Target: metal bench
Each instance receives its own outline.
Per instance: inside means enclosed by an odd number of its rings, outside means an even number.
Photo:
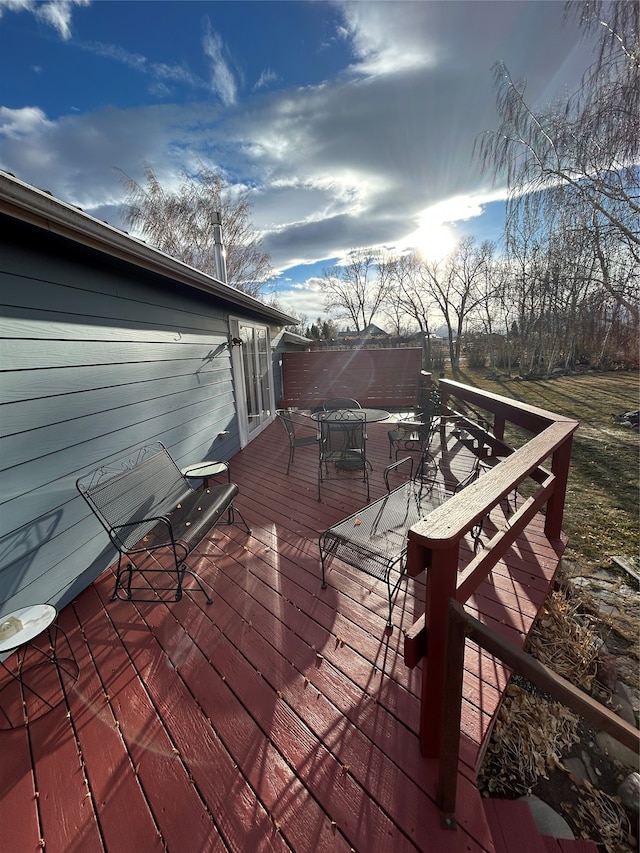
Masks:
[[[209,604],[211,600],[198,576],[186,566],[185,560],[213,526],[226,514],[226,524],[233,524],[237,515],[250,535],[250,530],[240,512],[234,508],[233,499],[238,493],[238,486],[231,482],[196,491],[192,488],[163,444],[158,441],[141,449],[131,456],[104,464],[77,480],[76,487],[102,525],[119,554],[116,579],[112,600],[118,598],[130,601],[171,600],[164,593],[170,592],[176,602],[182,597],[183,583],[186,574],[192,575]],[[172,579],[170,586],[133,585],[134,571],[143,574],[163,571]],[[133,555],[152,555],[157,558],[136,563]],[[169,561],[160,562],[162,548],[169,557]],[[146,595],[137,596],[143,589]]]

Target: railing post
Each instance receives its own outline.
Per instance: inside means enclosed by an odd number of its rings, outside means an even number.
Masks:
[[[444,687],[444,698],[441,751],[440,755],[438,796],[443,829],[456,829],[457,823],[455,815],[459,756],[461,712],[466,631],[466,621],[463,614],[456,607],[454,602],[450,600],[447,606],[448,622],[446,648],[446,665]]]
[[[572,434],[553,452],[551,469],[556,479],[553,493],[547,504],[545,524],[545,533],[550,540],[558,539],[561,535],[567,486],[570,464],[572,445]]]
[[[426,573],[426,593],[425,616],[428,641],[428,656],[423,662],[420,731],[421,750],[425,756],[434,758],[439,756],[441,744],[442,720],[444,703],[444,679],[446,668],[446,640],[448,616],[448,600],[455,597],[460,543],[456,542],[445,549],[431,550],[431,563]]]
[[[440,385],[440,399],[441,403],[440,408],[440,414],[443,415],[447,410],[449,395],[447,388]],[[440,435],[441,445],[443,449],[446,448],[446,426],[447,422],[444,417],[440,417]]]

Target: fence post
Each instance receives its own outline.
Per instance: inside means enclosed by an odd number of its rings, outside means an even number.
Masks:
[[[420,733],[421,751],[427,757],[437,758],[440,752],[444,698],[444,679],[446,668],[446,640],[448,616],[448,600],[455,597],[459,554],[459,545],[457,541],[444,549],[431,550],[431,563],[426,572],[426,591],[425,618],[428,649],[427,656],[423,663],[421,703]]]
[[[495,437],[501,441],[504,441],[505,425],[506,421],[504,416],[495,415],[494,418],[493,429],[493,433]]]

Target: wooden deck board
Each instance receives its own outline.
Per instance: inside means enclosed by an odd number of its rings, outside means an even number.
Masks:
[[[188,827],[193,818],[214,820],[233,849],[241,849],[243,844],[256,850],[287,849],[278,836],[268,813],[257,797],[248,774],[244,779],[238,772],[237,759],[228,749],[220,736],[221,726],[218,719],[231,720],[234,737],[251,742],[256,732],[247,722],[226,685],[219,679],[212,679],[210,670],[194,643],[189,642],[188,655],[197,671],[194,676],[205,696],[199,698],[184,677],[188,670],[179,652],[170,660],[162,643],[168,638],[179,644],[185,639],[185,631],[175,632],[175,621],[166,605],[133,605],[118,601],[110,610],[117,635],[135,658],[157,716],[167,728],[166,736],[142,727],[137,744],[146,760],[157,761],[156,752],[162,762],[185,767],[202,794],[201,801],[207,804],[206,814],[201,804],[180,801],[179,790],[175,791],[175,807],[184,810],[184,829],[171,849],[176,849],[194,834]],[[97,584],[103,604],[109,600],[110,587]],[[239,797],[235,808],[228,809],[230,790]],[[201,848],[195,841],[193,849],[217,849],[210,841]],[[154,796],[154,816],[160,818]],[[131,619],[132,605],[137,618]],[[199,626],[192,622],[195,635]],[[140,762],[137,766],[138,774],[142,766]],[[159,779],[155,785],[165,785]]]
[[[19,851],[23,844],[25,850],[37,850],[41,834],[33,767],[30,750],[28,729],[24,726],[10,730],[3,729],[0,733],[0,746],[2,753],[0,780],[0,837],[6,849]],[[5,675],[0,700],[10,708],[14,707],[22,701],[18,683],[12,680],[7,682]]]
[[[39,718],[29,726],[32,756],[43,838],[52,849],[63,850],[100,849],[100,835],[84,775],[82,763],[65,704],[61,703],[45,716]],[[74,845],[69,845],[69,839],[75,839]]]
[[[466,648],[456,833],[442,829],[436,804],[437,763],[421,757],[418,739],[421,666],[408,670],[403,661],[403,634],[424,612],[425,576],[402,580],[394,609],[395,631],[386,632],[387,600],[385,586],[335,559],[330,566],[327,589],[322,589],[317,538],[321,532],[365,503],[364,486],[346,476],[326,481],[317,501],[317,450],[313,447],[297,448],[290,476],[285,476],[288,454],[284,432],[274,423],[231,461],[231,476],[241,490],[236,502],[254,532],[251,538],[237,526],[215,527],[188,561],[212,594],[212,606],[193,588],[177,603],[110,602],[113,574],[108,571],[58,616],[73,646],[81,672],[65,703],[34,723],[0,733],[6,765],[0,809],[0,838],[12,839],[12,851],[34,850],[42,836],[48,850],[207,850],[385,853],[389,851],[495,851],[490,829],[475,783],[475,770],[510,670],[470,643]],[[470,600],[468,610],[522,645],[548,591],[559,558],[536,523],[511,549]],[[383,470],[388,463],[387,425],[368,426],[372,500],[384,493]],[[449,437],[441,468],[448,478],[459,481],[471,470],[472,456]],[[21,834],[13,832],[13,814],[20,814]],[[66,818],[54,825],[52,817],[62,809]],[[465,561],[474,556],[470,545],[463,549]]]
[[[124,832],[135,844],[147,843],[149,850],[161,849],[149,807],[125,746],[116,715],[100,678],[96,661],[106,657],[104,624],[108,617],[96,600],[93,590],[89,589],[59,615],[59,620],[71,640],[79,669],[78,681],[68,695],[78,743],[82,755],[94,812],[98,815],[101,837],[105,849],[114,849],[124,841]],[[103,673],[108,685],[107,690],[112,691],[111,669]]]
[[[382,792],[406,789],[408,793],[407,803],[412,803],[417,795],[412,793],[414,774],[402,774],[396,762],[388,762],[390,742],[386,740],[384,750],[378,745],[383,731],[392,732],[394,738],[409,730],[388,714],[374,696],[358,690],[337,667],[332,666],[324,652],[316,652],[287,626],[286,613],[281,614],[286,622],[276,622],[272,612],[263,609],[262,616],[253,609],[243,623],[239,621],[236,614],[224,622],[226,639],[245,654],[262,679],[268,681],[277,698],[275,702],[277,710],[285,708],[284,702],[312,729],[312,743],[322,742],[339,763],[342,775],[349,775],[358,780],[363,787],[379,776],[384,785],[374,787]],[[440,828],[436,823],[424,821],[416,827],[414,815],[408,818],[397,812],[393,820],[417,844],[426,844],[425,830],[432,833]],[[349,687],[351,699],[347,712],[337,707],[332,699],[344,696]],[[395,802],[386,802],[384,796],[377,800],[381,808],[392,811]],[[304,743],[306,739],[298,733],[295,740]],[[289,720],[290,730],[294,732],[295,720]],[[415,756],[415,736],[411,736],[413,747],[411,751]],[[336,647],[346,653],[345,646],[339,642]],[[297,763],[298,758],[290,757],[290,761]],[[218,584],[219,602],[222,593]],[[308,754],[306,749],[303,754],[305,761]],[[366,664],[370,674],[372,665]]]

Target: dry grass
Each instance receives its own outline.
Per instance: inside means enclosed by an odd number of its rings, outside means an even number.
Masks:
[[[640,435],[636,431],[613,422],[612,415],[639,409],[640,384],[638,371],[620,371],[561,376],[554,379],[530,381],[488,378],[485,371],[463,369],[454,378],[467,384],[577,419],[581,425],[574,437],[563,527],[569,538],[561,570],[566,579],[577,576],[592,576],[601,568],[618,576],[620,585],[635,585],[627,574],[612,563],[611,557],[635,558],[640,551],[640,494],[639,473]],[[628,684],[640,690],[640,632],[638,624],[638,609],[635,605],[621,608],[619,613],[610,615],[600,612],[596,600],[592,609],[599,619],[601,636],[619,646],[626,654],[621,660],[621,675]],[[513,430],[506,438],[518,446],[526,437]]]
[[[563,804],[563,808],[580,828],[580,836],[585,839],[595,839],[609,853],[631,853],[637,849],[637,841],[633,835],[629,819],[618,797],[612,796],[592,786],[587,779],[580,785],[580,795],[575,804]]]
[[[630,823],[618,797],[592,786],[588,780],[573,779],[563,764],[563,759],[580,740],[580,718],[563,705],[549,700],[533,687],[511,683],[499,712],[483,766],[478,778],[480,788],[488,795],[528,795],[542,779],[548,780],[551,772],[558,770],[570,780],[571,799],[549,804],[564,811],[578,836],[598,843],[609,853],[630,853],[636,849]],[[595,689],[599,639],[595,624],[584,619],[575,600],[568,598],[565,590],[557,590],[548,598],[529,639],[529,651],[543,663],[588,693]]]
[[[490,380],[480,371],[463,370],[454,379],[579,420],[581,426],[575,436],[565,510],[564,529],[570,538],[564,561],[569,574],[590,576],[602,568],[620,573],[620,583],[634,583],[610,562],[613,556],[635,557],[639,549],[639,433],[614,423],[611,416],[638,409],[639,381],[637,371],[569,376],[537,381]],[[609,853],[637,850],[628,819],[617,796],[568,776],[561,759],[579,739],[579,719],[563,706],[547,700],[540,692],[510,684],[495,726],[479,778],[480,786],[489,794],[515,795],[528,793],[538,780],[549,778],[549,773],[557,769],[565,782],[569,781],[570,801],[551,803],[563,809],[578,835],[595,840]],[[637,663],[640,644],[636,609],[622,607],[619,618],[601,617],[596,603],[569,598],[560,590],[550,596],[532,632],[529,649],[534,656],[587,693],[595,693],[599,635],[614,630],[624,641],[628,663]],[[516,447],[527,437],[514,432],[508,438]],[[585,605],[594,614],[592,619],[584,618]]]
[[[579,718],[560,703],[549,700],[539,693],[512,683],[508,688],[497,718],[483,767],[479,776],[480,787],[491,794],[527,795],[540,777],[548,779],[548,771],[561,766],[561,757],[579,739],[577,734]],[[595,679],[598,648],[597,634],[589,624],[575,621],[575,607],[560,590],[550,595],[532,631],[529,641],[529,650],[532,655],[559,674],[589,693]]]
[[[558,591],[549,597],[534,627],[529,639],[529,652],[538,660],[588,694],[592,691],[597,673],[598,644],[598,635],[592,622],[577,618],[580,605],[576,600],[567,598],[563,593]]]
[[[547,700],[538,694],[534,694],[512,682],[508,688],[488,746],[485,761],[478,778],[480,788],[492,795],[525,796],[541,777],[547,779],[549,771],[561,766],[561,757],[578,739],[578,728],[579,718],[560,703]]]

